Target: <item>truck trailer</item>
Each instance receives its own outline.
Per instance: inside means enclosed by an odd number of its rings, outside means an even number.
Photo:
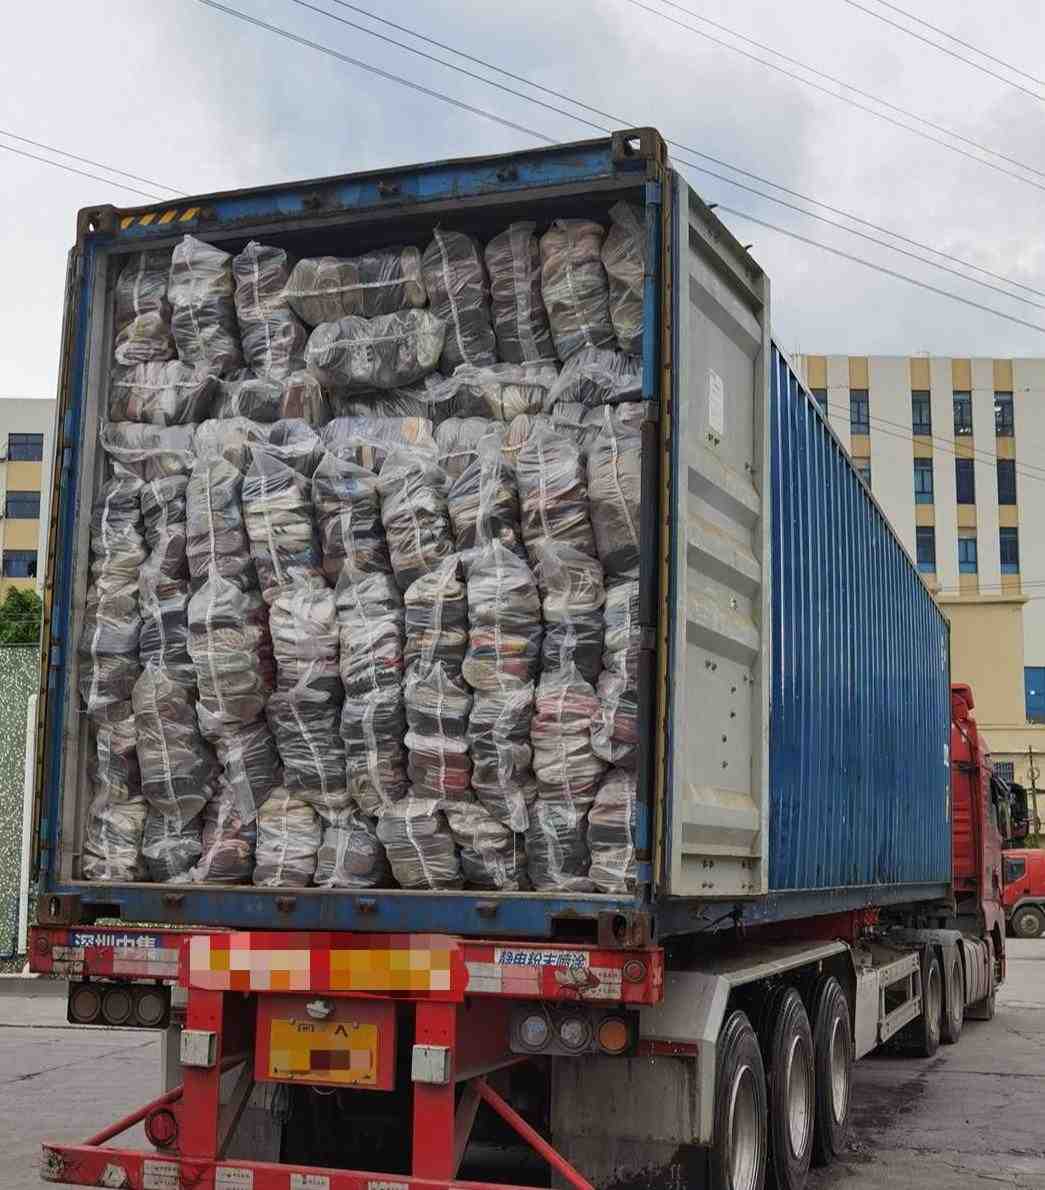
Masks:
[[[34,837],[39,896],[29,955],[34,972],[68,979],[71,1022],[163,1030],[166,1055],[163,1094],[87,1141],[44,1144],[43,1179],[80,1185],[273,1190],[480,1190],[478,1149],[511,1133],[541,1158],[545,1173],[496,1177],[496,1183],[611,1188],[709,1185],[720,1190],[796,1189],[840,1151],[851,1109],[851,1064],[884,1044],[923,1056],[959,1039],[964,1019],[989,1019],[1005,968],[997,785],[976,742],[970,690],[950,685],[948,626],[873,496],[771,334],[770,279],[675,169],[654,129],[628,129],[601,140],[186,198],[168,205],[81,210],[68,267],[45,612]],[[100,444],[114,360],[116,279],[137,253],[169,251],[185,236],[234,254],[253,241],[301,258],[350,258],[395,244],[424,248],[438,227],[486,242],[513,223],[582,219],[607,227],[619,202],[640,213],[644,239],[640,384],[642,496],[637,527],[640,625],[631,874],[624,891],[293,887],[87,878],[83,839],[92,797],[92,738],[81,705],[81,640],[88,611],[92,508],[113,467]],[[143,1123],[150,1148],[121,1145],[120,1134]]]

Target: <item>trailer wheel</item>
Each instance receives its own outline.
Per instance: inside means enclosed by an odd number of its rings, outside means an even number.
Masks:
[[[849,1117],[851,1080],[854,1051],[848,1003],[844,992],[836,977],[827,976],[820,979],[814,987],[812,997],[816,1103],[813,1142],[813,1163],[821,1167],[829,1164],[842,1152]]]
[[[1020,938],[1038,938],[1045,930],[1045,917],[1039,909],[1033,906],[1023,906],[1014,913],[1011,921],[1011,925],[1014,935]]]
[[[815,1071],[813,1038],[807,1014],[799,993],[793,987],[781,987],[769,995],[763,1020],[761,1034],[763,1059],[766,1071],[768,1122],[768,1185],[776,1190],[800,1190],[805,1185],[812,1154],[815,1107]]]
[[[767,1124],[765,1072],[757,1037],[746,1014],[735,1010],[726,1019],[719,1034],[715,1094],[714,1144],[709,1155],[711,1190],[763,1190],[765,1176],[767,1147]]]
[[[934,950],[930,949],[925,952],[922,968],[922,1014],[911,1023],[911,1049],[918,1057],[932,1057],[939,1049],[943,1000],[942,972],[939,960]]]
[[[956,1044],[960,1037],[963,1028],[965,987],[962,964],[958,953],[953,953],[949,961],[946,985],[946,1001],[941,1018],[941,1041],[945,1044]]]

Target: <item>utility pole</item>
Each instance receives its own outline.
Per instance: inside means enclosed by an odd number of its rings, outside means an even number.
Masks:
[[[1028,775],[1031,787],[1032,827],[1034,835],[1034,847],[1040,846],[1040,819],[1038,813],[1037,792],[1037,784],[1038,770],[1035,764],[1034,748],[1028,744]]]

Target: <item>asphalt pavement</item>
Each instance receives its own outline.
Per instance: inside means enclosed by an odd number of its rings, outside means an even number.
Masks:
[[[839,1163],[810,1177],[809,1190],[981,1190],[1002,1187],[1018,1190],[1045,1190],[1045,941],[1009,941],[1009,979],[999,994],[994,1022],[967,1022],[958,1046],[944,1047],[930,1060],[873,1056],[859,1063],[855,1071],[853,1117],[848,1151]],[[159,1093],[159,1044],[155,1034],[126,1030],[79,1029],[62,1025],[65,1003],[56,996],[0,996],[0,1190],[28,1190],[36,1184],[41,1141],[85,1138]],[[133,1144],[145,1147],[140,1131],[128,1135]]]

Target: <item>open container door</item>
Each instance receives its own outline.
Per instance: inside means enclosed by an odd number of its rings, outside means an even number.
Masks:
[[[766,891],[768,875],[768,711],[770,664],[769,460],[767,427],[770,343],[768,278],[681,177],[676,176],[673,258],[673,378],[666,466],[669,532],[668,635],[664,682],[668,715],[664,742],[667,797],[662,872],[663,891],[672,896],[719,899],[758,896]]]

